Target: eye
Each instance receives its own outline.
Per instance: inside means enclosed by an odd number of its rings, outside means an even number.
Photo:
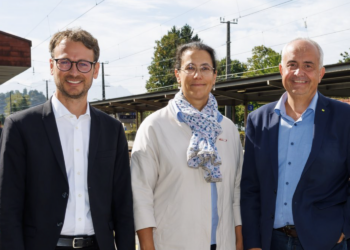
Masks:
[[[90,63],[86,61],[79,61],[79,66],[82,67],[89,67],[90,65]]]
[[[191,71],[197,69],[192,65],[188,65],[186,68],[186,70],[190,70]]]
[[[208,66],[201,66],[200,70],[203,72],[206,72],[211,71],[211,68]]]
[[[70,61],[66,59],[62,59],[58,60],[58,63],[62,65],[69,65],[70,63]]]
[[[287,64],[287,67],[292,69],[296,69],[297,68],[297,64],[295,63],[291,63]]]

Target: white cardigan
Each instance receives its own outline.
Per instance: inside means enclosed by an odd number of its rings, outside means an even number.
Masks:
[[[211,185],[204,180],[202,168],[194,169],[187,166],[186,154],[192,133],[190,128],[184,123],[180,123],[177,118],[170,102],[166,107],[154,113],[145,119],[138,130],[134,143],[131,160],[132,185],[133,193],[135,226],[136,230],[154,227],[154,238],[156,250],[209,250],[211,241]],[[219,135],[216,144],[220,156],[222,160],[221,170],[223,181],[217,183],[218,198],[217,203],[219,219],[216,235],[217,243],[217,250],[235,250],[235,226],[241,225],[240,204],[240,185],[242,161],[242,150],[238,131],[233,122],[225,117],[220,124],[224,132]]]

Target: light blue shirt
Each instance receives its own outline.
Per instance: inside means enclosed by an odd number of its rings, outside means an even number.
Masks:
[[[211,183],[211,197],[212,207],[212,220],[211,239],[211,245],[216,244],[216,232],[219,219],[217,208],[217,190],[216,183]],[[171,104],[176,114],[176,116],[179,122],[184,122],[183,118],[182,117],[182,113],[177,106],[173,100],[171,103]],[[217,121],[220,123],[222,121],[223,117],[218,111]]]
[[[278,185],[275,216],[274,224],[274,228],[279,228],[288,225],[294,225],[294,222],[292,210],[292,199],[311,150],[314,134],[314,124],[315,110],[318,98],[318,93],[316,93],[308,107],[297,121],[294,121],[291,117],[286,114],[285,103],[288,97],[287,92],[285,92],[280,99],[275,107],[275,113],[280,116],[278,143]]]

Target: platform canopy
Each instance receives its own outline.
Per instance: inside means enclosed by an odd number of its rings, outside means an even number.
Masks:
[[[23,72],[31,67],[31,51],[32,41],[7,33],[0,31],[0,85],[9,80],[15,76]]]
[[[266,103],[278,100],[285,90],[282,84],[281,75],[278,73],[264,75],[246,78],[232,79],[226,81],[220,82],[216,84],[216,90],[212,92],[215,96],[220,106],[233,106],[246,103],[252,101],[256,101],[260,103]],[[166,106],[169,100],[178,92],[177,88],[172,90],[154,92],[137,95],[123,97],[101,101],[92,102],[91,105],[108,113],[112,114],[124,112],[131,112],[154,111]],[[330,97],[340,97],[338,98],[350,97],[350,63],[341,63],[325,66],[326,73],[318,88],[323,95]]]

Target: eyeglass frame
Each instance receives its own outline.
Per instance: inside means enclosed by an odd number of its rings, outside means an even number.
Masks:
[[[184,72],[186,73],[184,74],[191,75],[195,75],[198,69],[198,67],[195,66],[195,65],[191,65],[194,66],[196,70],[195,69],[194,73],[190,74],[192,73],[188,73],[187,74],[186,69],[180,68],[177,69],[180,70]],[[214,73],[212,74],[215,74],[216,69],[212,67],[209,65],[204,65],[206,66],[210,68],[212,69],[210,70]],[[199,67],[199,72],[202,74],[203,74],[201,70],[200,69],[202,67]],[[188,66],[187,64],[186,68]],[[204,66],[203,64],[202,66]]]
[[[66,58],[57,58],[59,59],[52,58],[56,63],[56,65],[59,70],[63,72],[67,72],[71,70],[73,66],[74,62],[76,65],[76,67],[79,72],[84,73],[88,73],[92,70],[93,66],[98,62],[96,61],[93,62],[85,60],[71,61],[70,59]],[[67,70],[63,70],[58,67],[58,63],[57,62],[60,60],[68,60],[71,64],[70,68]],[[79,62],[83,62],[81,61],[86,62],[91,64],[91,66],[90,70],[86,72],[82,72],[81,69],[80,71],[78,66],[77,66]]]

